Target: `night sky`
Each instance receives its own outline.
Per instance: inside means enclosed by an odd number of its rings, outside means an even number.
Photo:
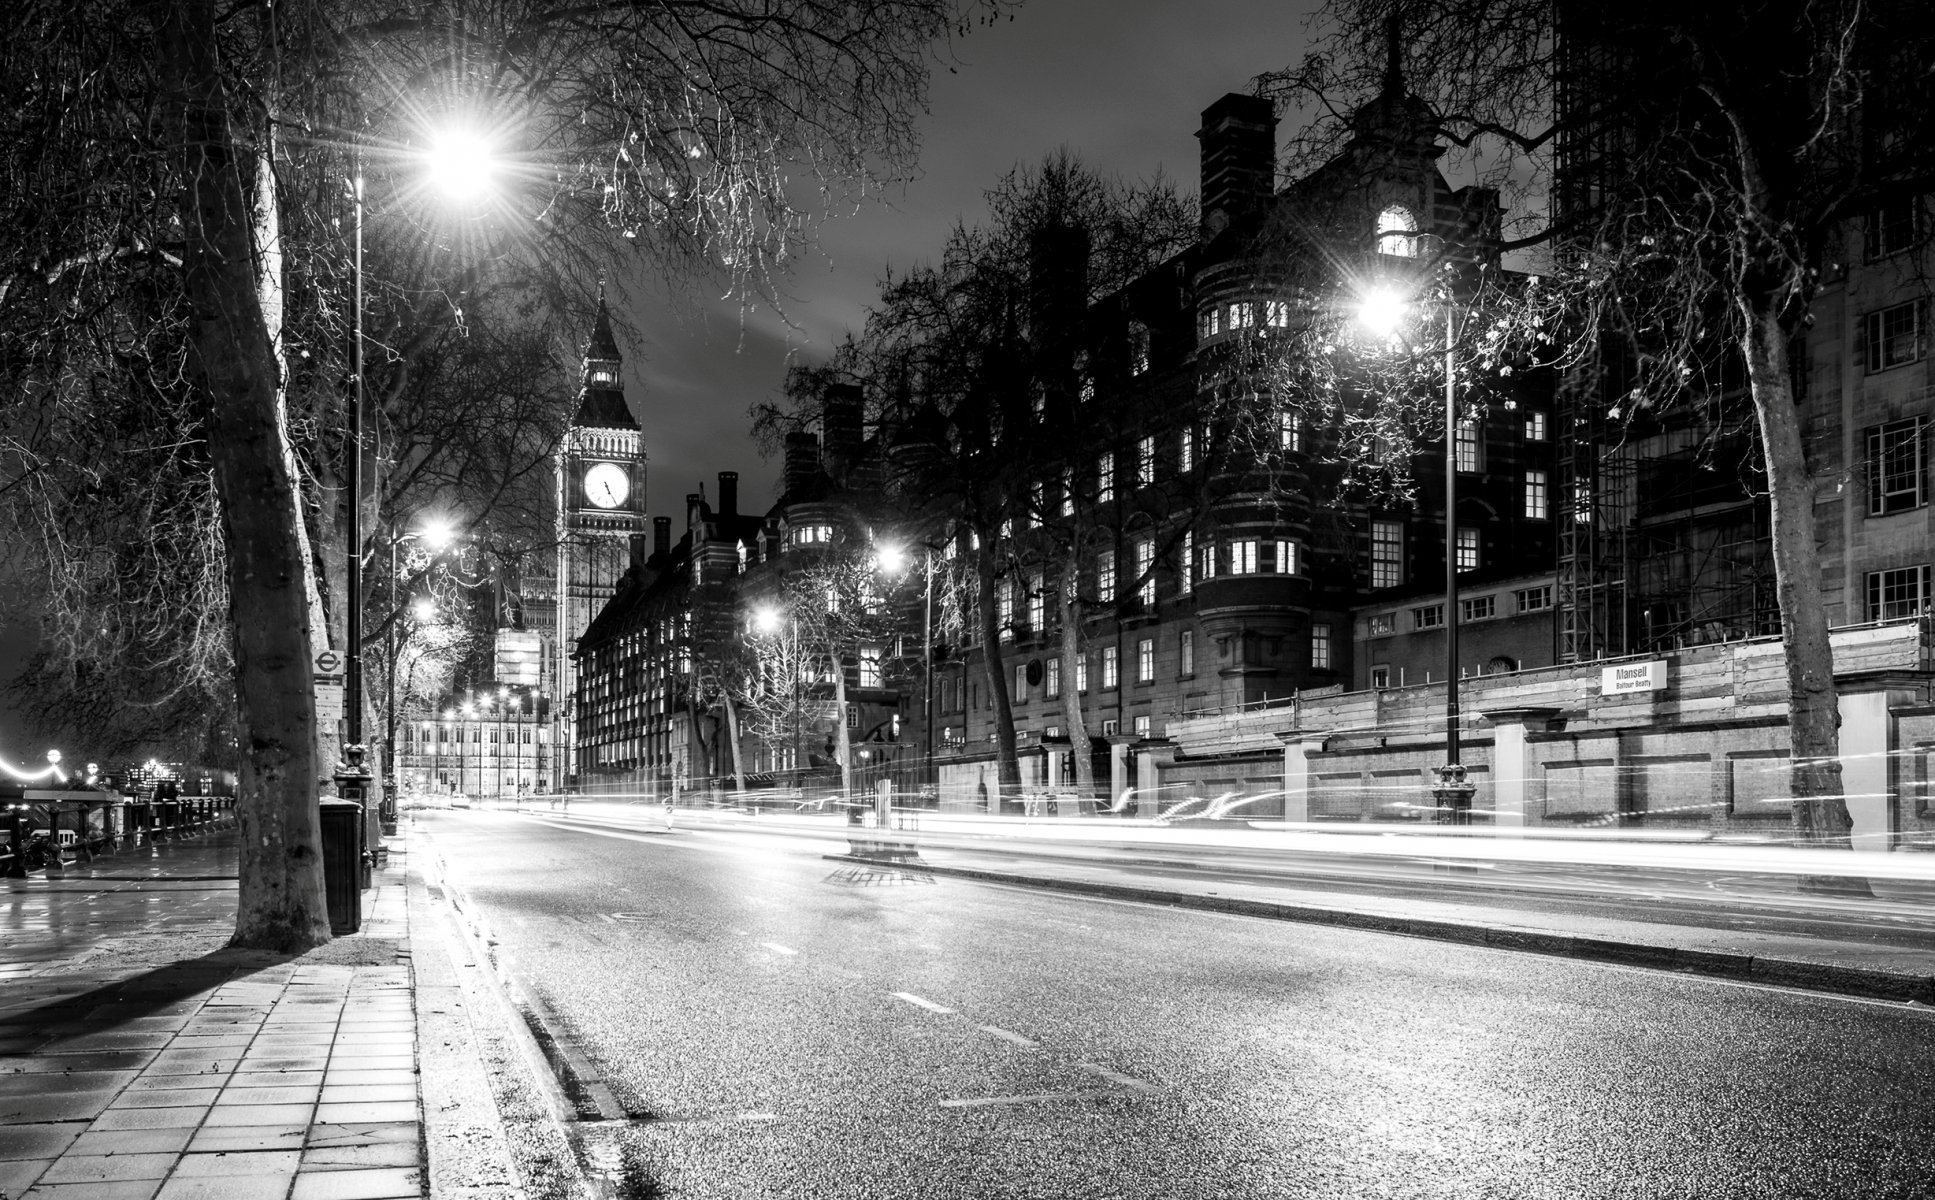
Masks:
[[[1197,192],[1199,113],[1228,91],[1246,91],[1253,75],[1295,64],[1304,55],[1310,0],[1031,0],[1010,23],[977,28],[955,46],[955,74],[941,68],[934,76],[920,159],[913,182],[821,227],[818,250],[801,261],[785,285],[792,330],[765,308],[743,314],[733,301],[633,287],[624,305],[645,340],[621,339],[628,362],[627,394],[646,436],[649,514],[673,516],[675,531],[684,528],[684,496],[700,488],[715,501],[717,472],[737,470],[743,510],[763,511],[774,499],[779,462],[764,460],[747,435],[749,407],[778,393],[789,355],[820,362],[849,328],[857,328],[884,272],[937,258],[955,221],[983,216],[982,194],[1015,165],[1035,166],[1061,146],[1098,169],[1134,182],[1162,173],[1183,192]]]

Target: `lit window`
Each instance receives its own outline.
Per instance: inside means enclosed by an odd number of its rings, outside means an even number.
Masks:
[[[1222,330],[1222,310],[1220,306],[1210,306],[1202,316],[1202,333],[1205,338],[1217,336]]]
[[[1279,438],[1280,448],[1286,451],[1297,452],[1301,451],[1301,423],[1297,412],[1286,410],[1280,414],[1279,427]]]
[[[1101,732],[1103,737],[1110,737],[1117,736],[1119,732],[1119,720],[1114,718],[1109,718],[1102,722]]]
[[[1234,302],[1230,307],[1230,319],[1229,326],[1232,331],[1250,328],[1255,325],[1255,305],[1251,302]]]
[[[1865,577],[1869,620],[1891,620],[1919,616],[1929,611],[1930,591],[1930,568],[1924,565],[1868,573]]]
[[[1074,477],[1072,471],[1063,471],[1061,479],[1061,516],[1071,516],[1074,512],[1075,500]]]
[[[868,645],[860,647],[859,658],[859,686],[863,688],[879,688],[883,686],[882,662],[882,648],[876,645]]]
[[[1201,547],[1197,556],[1198,570],[1198,579],[1206,581],[1215,577],[1216,573],[1216,548],[1212,542]]]
[[[1369,636],[1384,636],[1393,634],[1395,630],[1395,616],[1391,612],[1371,615],[1367,620],[1367,628]]]
[[[1413,628],[1418,629],[1436,628],[1442,626],[1444,621],[1444,605],[1437,604],[1411,609]]]
[[[749,561],[749,547],[742,542],[737,545],[737,572],[742,574],[746,571]]]
[[[1281,300],[1270,300],[1265,303],[1265,319],[1268,326],[1275,328],[1286,328],[1289,323],[1289,307],[1288,302]]]
[[[1059,656],[1048,658],[1045,662],[1045,695],[1051,699],[1059,698],[1061,694],[1061,660]]]
[[[1371,527],[1371,587],[1376,588],[1397,586],[1404,581],[1403,523],[1392,521],[1373,521]]]
[[[1495,615],[1495,597],[1487,596],[1460,599],[1460,621],[1465,622],[1488,619]]]
[[[1149,486],[1155,482],[1156,441],[1153,435],[1138,440],[1136,456],[1136,483],[1141,486]]]
[[[1130,321],[1128,329],[1130,371],[1132,375],[1139,375],[1148,371],[1150,364],[1150,332],[1146,325],[1138,321]]]
[[[1089,681],[1088,660],[1085,654],[1076,660],[1076,685],[1078,694],[1087,694],[1089,690]]]
[[[1390,667],[1382,665],[1375,665],[1370,668],[1370,687],[1377,690],[1387,689],[1390,685]]]
[[[1921,303],[1912,301],[1867,314],[1864,323],[1866,346],[1866,371],[1873,373],[1914,362],[1922,357],[1921,332]]]
[[[1097,562],[1097,596],[1103,602],[1111,602],[1115,599],[1116,577],[1115,555],[1111,550],[1098,553]]]
[[[795,527],[791,530],[791,540],[794,545],[821,544],[832,541],[832,525],[822,524],[812,524]]]
[[[1102,686],[1104,690],[1116,688],[1119,684],[1119,671],[1118,648],[1111,645],[1102,647],[1101,652],[1102,676]]]
[[[1542,411],[1535,410],[1526,412],[1524,420],[1524,436],[1527,441],[1546,441],[1548,436],[1547,414]]]
[[[1516,610],[1522,613],[1550,609],[1552,605],[1552,585],[1542,585],[1536,587],[1518,590],[1514,593]]]
[[[1480,540],[1479,531],[1475,528],[1460,527],[1457,531],[1456,540],[1456,553],[1457,569],[1461,572],[1476,570],[1480,564]]]
[[[1025,702],[1027,698],[1027,671],[1026,664],[1016,663],[1013,696],[1017,702]]]
[[[1146,739],[1151,736],[1152,728],[1152,718],[1148,715],[1139,715],[1133,718],[1133,732],[1137,737]]]
[[[1416,217],[1407,206],[1393,204],[1387,207],[1379,214],[1376,231],[1376,248],[1379,253],[1408,258],[1417,257],[1419,253],[1418,225]]]
[[[1137,542],[1135,548],[1135,566],[1138,582],[1138,597],[1144,607],[1151,607],[1155,604],[1156,596],[1154,564],[1155,546],[1152,539],[1144,539]]]
[[[1527,471],[1525,478],[1524,514],[1527,518],[1538,519],[1546,519],[1549,515],[1548,485],[1546,471]]]
[[[1046,600],[1043,577],[1038,574],[1027,579],[1026,587],[1028,598],[1028,614],[1030,627],[1038,631],[1045,628],[1045,604]]]
[[[1328,623],[1313,623],[1310,628],[1310,644],[1311,668],[1318,670],[1327,670],[1331,668],[1332,662],[1331,628]]]
[[[1461,418],[1457,425],[1456,452],[1456,470],[1461,473],[1475,473],[1481,469],[1481,441],[1478,423],[1470,418]]]
[[[1920,507],[1926,503],[1927,443],[1925,421],[1919,417],[1870,428],[1866,434],[1870,515],[1886,515]]]
[[[1179,674],[1184,677],[1193,676],[1195,668],[1194,657],[1193,630],[1183,630],[1179,636]]]
[[[1195,462],[1195,448],[1196,438],[1194,428],[1185,428],[1180,433],[1179,466],[1181,471],[1186,473],[1194,470]]]
[[[1281,574],[1295,574],[1298,570],[1296,542],[1285,539],[1278,539],[1275,544],[1275,570]]]
[[[1136,678],[1139,683],[1153,682],[1155,669],[1155,644],[1153,639],[1144,638],[1137,642]]]
[[[997,619],[1003,641],[1012,637],[1012,628],[1014,617],[1014,598],[1012,585],[1003,584],[996,587]]]
[[[1112,499],[1114,467],[1113,455],[1105,453],[1099,456],[1097,462],[1097,502],[1107,502]]]
[[[1257,573],[1259,541],[1253,539],[1238,539],[1230,542],[1230,572],[1237,575]]]

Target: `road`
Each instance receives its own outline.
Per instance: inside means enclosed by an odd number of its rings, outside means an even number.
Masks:
[[[724,828],[645,832],[567,824],[540,813],[422,813],[451,884],[496,941],[503,963],[577,1067],[590,1142],[623,1162],[624,1197],[1138,1197],[1926,1197],[1935,1174],[1935,1115],[1925,1081],[1935,1077],[1935,1014],[1922,1010],[1489,949],[853,868],[824,859],[825,845]]]

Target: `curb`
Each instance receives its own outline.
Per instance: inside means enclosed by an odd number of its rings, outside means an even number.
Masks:
[[[1503,928],[1473,923],[1384,915],[1279,902],[1191,894],[1133,885],[1041,877],[976,868],[933,865],[919,859],[828,854],[829,861],[890,866],[940,875],[1138,902],[1453,942],[1462,944],[1701,975],[1871,999],[1935,1006],[1935,976],[1913,975],[1877,969],[1682,948],[1533,930]]]

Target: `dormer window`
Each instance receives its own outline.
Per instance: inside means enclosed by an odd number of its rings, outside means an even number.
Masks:
[[[615,366],[601,362],[594,362],[588,365],[588,381],[592,386],[605,387],[615,386],[617,381],[617,374]]]
[[[1418,220],[1408,207],[1394,204],[1386,207],[1379,215],[1376,232],[1376,248],[1379,253],[1400,257],[1413,258],[1419,256]]]

